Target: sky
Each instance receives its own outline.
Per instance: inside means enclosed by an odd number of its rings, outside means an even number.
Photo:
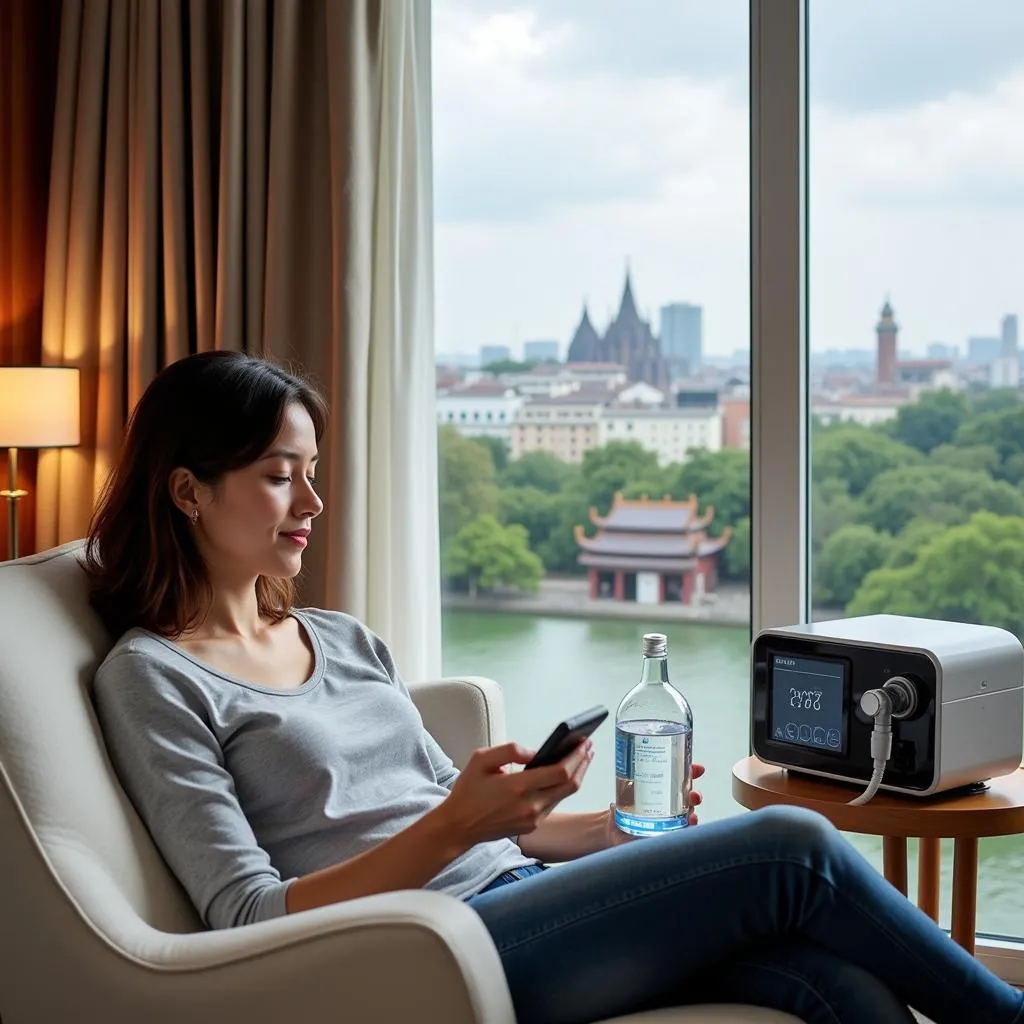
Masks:
[[[705,352],[724,356],[749,345],[749,169],[748,0],[433,0],[433,74],[436,342],[438,352],[476,353],[482,344],[508,345],[517,356],[525,339],[555,339],[567,345],[585,305],[601,331],[617,310],[628,266],[639,311],[659,330],[659,307],[674,301],[703,305]],[[931,341],[965,346],[968,336],[997,335],[1003,313],[1024,313],[1024,4],[1014,0],[809,0],[809,285],[811,351],[871,347],[879,310],[888,295],[901,329],[900,348],[923,352]]]

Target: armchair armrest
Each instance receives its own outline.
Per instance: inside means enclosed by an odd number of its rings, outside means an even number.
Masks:
[[[459,768],[463,766],[474,749],[503,743],[507,737],[503,697],[499,686],[494,680],[476,675],[458,678],[448,678],[411,685],[410,693],[421,714],[426,728]]]

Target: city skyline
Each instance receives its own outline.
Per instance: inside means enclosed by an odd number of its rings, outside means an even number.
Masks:
[[[528,338],[557,338],[566,345],[586,300],[596,324],[611,319],[628,260],[640,314],[656,325],[660,306],[685,301],[704,307],[704,350],[711,358],[749,347],[749,186],[746,1],[619,4],[605,0],[510,7],[495,0],[437,0],[434,9],[434,57],[437,350],[472,353],[482,344],[506,344],[516,351]],[[1024,57],[1008,41],[1024,31],[1024,5],[990,0],[981,19],[968,0],[905,0],[899,5],[867,0],[857,5],[810,5],[810,326],[813,351],[869,347],[879,306],[887,291],[900,311],[903,347],[919,353],[936,341],[965,348],[969,337],[997,335],[1000,316],[1024,307],[1024,256],[1017,242],[1024,230]]]

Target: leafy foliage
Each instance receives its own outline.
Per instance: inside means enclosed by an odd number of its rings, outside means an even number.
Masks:
[[[446,544],[443,552],[442,571],[449,582],[465,585],[475,597],[478,588],[491,589],[501,585],[528,591],[536,591],[544,570],[540,558],[529,549],[526,529],[520,525],[502,526],[494,516],[485,513],[463,527]]]

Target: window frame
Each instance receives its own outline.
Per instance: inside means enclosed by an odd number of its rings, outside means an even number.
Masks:
[[[810,620],[809,476],[807,244],[807,59],[808,0],[750,0],[750,179],[751,397],[750,420],[751,494],[751,636],[766,628]],[[975,949],[979,960],[1011,984],[1024,984],[1024,940],[1005,940],[981,934]]]

